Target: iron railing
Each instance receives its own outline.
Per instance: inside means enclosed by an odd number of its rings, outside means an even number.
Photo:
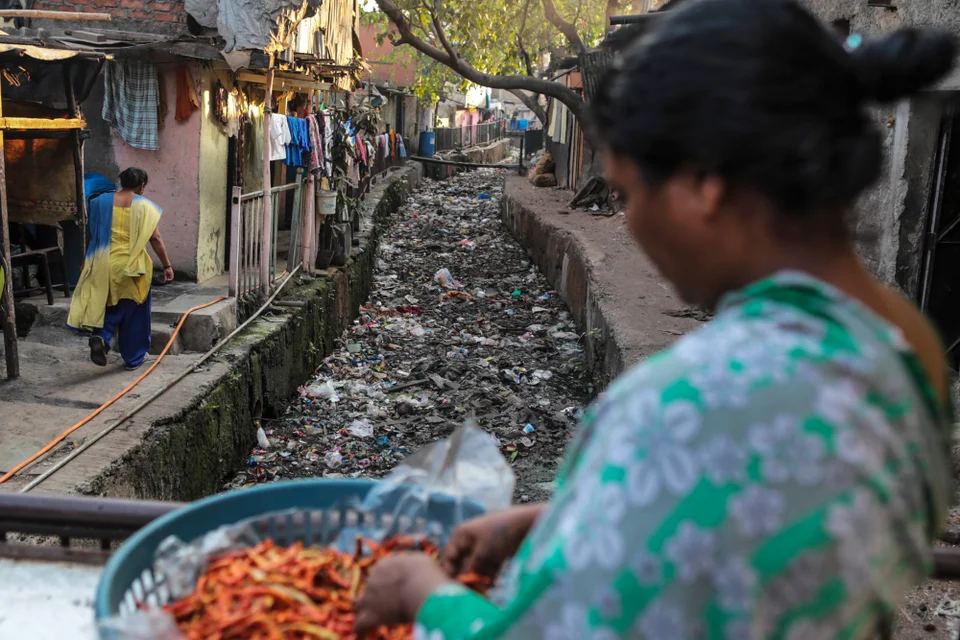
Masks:
[[[265,238],[263,229],[264,215],[264,190],[242,194],[240,187],[233,187],[232,207],[229,294],[235,297],[250,293],[267,295],[270,290],[270,286],[277,276],[277,236],[279,221],[280,193],[292,192],[294,198],[291,220],[290,244],[288,254],[288,266],[300,263],[303,214],[303,169],[298,169],[295,182],[271,188],[272,232],[270,238]],[[267,283],[263,281],[262,258],[263,242],[270,242],[269,256],[271,261]]]
[[[507,127],[507,121],[502,119],[491,122],[445,128],[434,129],[436,151],[446,151],[480,145],[487,144],[504,137]]]
[[[183,503],[56,496],[10,494],[0,493],[0,557],[54,561],[69,561],[99,564],[106,561],[115,545],[128,537],[153,520],[179,507]],[[38,544],[16,541],[17,534],[26,536],[56,537],[56,544]],[[87,540],[97,541],[97,546],[81,544]]]

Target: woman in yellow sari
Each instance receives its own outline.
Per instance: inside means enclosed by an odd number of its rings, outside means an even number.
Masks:
[[[92,335],[89,340],[91,359],[98,366],[105,366],[112,338],[117,333],[119,348],[127,370],[134,370],[142,365],[150,348],[151,336],[151,303],[150,292],[153,264],[145,245],[150,244],[163,266],[165,284],[174,280],[174,273],[162,239],[157,228],[162,211],[157,205],[142,196],[148,181],[145,170],[133,167],[120,173],[120,191],[99,196],[90,201],[90,241],[84,265],[71,306],[67,327]]]

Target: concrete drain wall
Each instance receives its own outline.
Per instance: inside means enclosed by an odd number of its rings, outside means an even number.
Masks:
[[[350,325],[369,295],[379,241],[389,215],[396,211],[419,181],[421,169],[414,163],[380,181],[366,198],[365,221],[360,247],[345,267],[327,270],[312,281],[296,286],[291,281],[280,296],[284,300],[304,300],[305,307],[285,308],[275,317],[258,319],[214,359],[226,371],[200,400],[176,412],[171,418],[154,423],[140,445],[112,465],[109,471],[92,480],[83,491],[101,494],[133,496],[148,499],[191,501],[219,491],[224,479],[246,460],[255,441],[255,414],[276,415],[288,404],[290,398],[329,353],[344,329]],[[190,384],[189,376],[180,384]]]

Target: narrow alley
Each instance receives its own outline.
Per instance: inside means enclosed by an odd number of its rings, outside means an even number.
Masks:
[[[263,416],[260,446],[224,490],[295,477],[379,477],[425,443],[445,437],[470,417],[499,439],[504,456],[513,463],[518,477],[516,502],[548,499],[558,463],[583,407],[592,393],[578,336],[564,304],[503,227],[498,211],[504,176],[485,169],[442,182],[426,181],[390,221],[380,248],[371,297],[337,349],[305,384],[282,416]]]

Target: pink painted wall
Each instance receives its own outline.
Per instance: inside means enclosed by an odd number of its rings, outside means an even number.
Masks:
[[[159,228],[172,263],[177,273],[196,278],[198,271],[198,244],[200,224],[200,187],[199,182],[201,125],[202,109],[194,112],[187,120],[180,122],[175,121],[175,101],[176,93],[175,66],[160,66],[164,82],[167,110],[164,125],[159,133],[159,151],[140,150],[126,145],[116,133],[111,131],[112,140],[117,167],[121,170],[130,166],[142,167],[150,176],[145,196],[158,204],[164,211]]]

